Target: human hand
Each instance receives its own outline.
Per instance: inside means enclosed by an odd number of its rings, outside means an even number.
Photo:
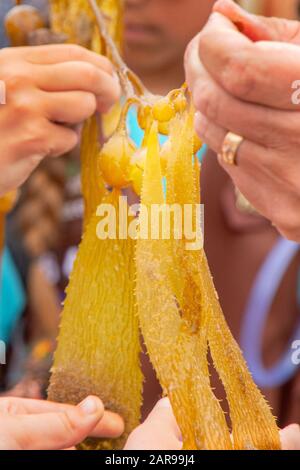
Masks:
[[[227,165],[219,158],[220,163],[243,194],[261,214],[270,219],[283,235],[293,240],[300,241],[300,220],[299,215],[300,193],[300,161],[299,157],[300,143],[300,111],[292,101],[292,84],[300,75],[300,23],[286,20],[261,18],[246,14],[230,0],[219,0],[215,6],[215,11],[204,29],[191,43],[186,54],[186,69],[187,79],[198,114],[196,118],[196,127],[199,134],[210,147],[219,154],[228,130],[245,138],[240,146],[237,155],[237,166]],[[252,40],[264,39],[256,42]]]
[[[77,406],[59,404],[45,401],[11,398],[0,398],[0,450],[60,450],[70,448],[81,442],[88,436],[99,438],[104,437],[112,438],[119,437],[124,429],[123,421],[118,415],[104,410],[102,402],[97,397],[89,397]]]
[[[172,411],[172,409],[168,398],[164,398],[158,402],[143,424],[136,428],[130,435],[125,446],[124,450],[181,450],[182,447],[181,434]]]
[[[300,450],[300,426],[296,424],[293,424],[280,431],[281,440],[282,446],[282,450]]]
[[[33,170],[45,156],[55,157],[68,152],[77,144],[79,139],[78,132],[72,127],[84,121],[96,111],[105,112],[117,101],[120,95],[119,80],[114,76],[112,64],[105,58],[76,45],[49,45],[48,46],[9,48],[0,50],[0,79],[6,95],[6,104],[0,105],[0,196],[22,184]]]
[[[169,399],[165,398],[159,401],[143,424],[136,428],[129,437],[124,450],[182,450],[182,445],[181,434],[172,411]],[[282,450],[300,450],[300,426],[295,424],[286,428],[280,432],[282,446]]]

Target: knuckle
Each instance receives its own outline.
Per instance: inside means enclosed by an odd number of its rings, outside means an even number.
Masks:
[[[71,435],[75,440],[80,433],[79,427],[77,422],[72,418],[68,412],[64,412],[62,413],[61,413],[59,417],[60,417],[63,428],[65,431],[66,435],[70,437]]]
[[[6,85],[8,96],[18,92],[23,91],[26,86],[28,85],[29,81],[28,77],[27,77],[21,72],[17,70],[10,70],[12,71],[7,70],[1,71],[4,74],[2,75]]]
[[[22,93],[16,93],[12,96],[8,96],[9,104],[15,116],[20,120],[24,119],[25,117],[26,119],[31,115],[33,115],[33,104],[30,98],[32,97],[27,94],[28,93],[24,93],[20,92]]]
[[[248,55],[247,51],[243,51],[232,55],[228,57],[225,62],[221,75],[221,79],[222,83],[229,93],[237,97],[242,98],[246,98],[249,94],[254,88],[257,80],[257,69],[254,73],[254,69],[251,65]]]
[[[219,117],[219,101],[215,92],[213,85],[206,80],[202,81],[199,85],[195,91],[195,103],[196,109],[206,116],[209,120],[213,122],[217,122]]]
[[[82,70],[82,74],[84,77],[85,82],[86,82],[90,89],[94,89],[98,87],[99,81],[99,73],[96,67],[91,64],[87,63],[83,63],[81,64]]]
[[[48,143],[49,137],[46,132],[44,124],[38,121],[28,121],[26,126],[24,126],[23,131],[23,135],[20,142],[21,146],[26,149],[27,154],[35,154],[47,155],[48,151],[49,141]]]
[[[208,31],[205,30],[198,34],[198,50],[201,58],[206,52],[210,50],[212,39],[212,33]],[[191,54],[193,50],[193,46],[195,46],[195,45],[192,41],[191,45],[191,49],[189,50],[189,54]]]
[[[65,49],[66,54],[69,59],[72,60],[78,60],[83,59],[86,55],[86,50],[81,46],[74,44],[68,44],[63,46]]]

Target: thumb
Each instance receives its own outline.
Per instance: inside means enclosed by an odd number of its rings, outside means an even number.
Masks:
[[[181,434],[172,411],[169,399],[165,398],[158,402],[143,424],[136,428],[129,437],[124,450],[182,450]]]
[[[6,433],[11,444],[10,449],[14,450],[58,450],[72,447],[83,441],[94,429],[103,416],[104,412],[104,408],[102,402],[96,397],[89,397],[77,406],[61,405],[58,411],[48,413],[11,416],[5,417],[6,422]]]
[[[214,6],[214,11],[222,14],[232,21],[241,32],[250,39],[254,41],[279,41],[295,43],[300,43],[300,31],[299,22],[280,18],[269,18],[252,14],[243,9],[231,0],[218,0]]]
[[[283,450],[300,450],[300,426],[296,424],[287,427],[281,431],[280,432],[282,447]]]

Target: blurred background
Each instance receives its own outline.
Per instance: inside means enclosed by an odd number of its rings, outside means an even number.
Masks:
[[[294,339],[300,339],[300,254],[298,245],[283,240],[269,222],[251,210],[218,164],[215,155],[206,148],[202,170],[202,198],[205,205],[205,247],[225,316],[236,339],[241,345],[255,380],[269,400],[281,426],[294,422],[300,422],[300,369],[291,359],[291,346]],[[72,154],[42,163],[21,190],[18,201],[7,222],[5,250],[3,254],[0,289],[0,339],[8,345],[7,364],[0,367],[0,390],[2,394],[30,397],[45,397],[51,362],[64,292],[80,240],[83,206],[80,191],[80,172],[79,149]],[[124,56],[130,67],[139,75],[150,90],[161,95],[184,82],[183,55],[187,44],[206,22],[215,0],[125,0]],[[300,1],[296,0],[240,0],[243,7],[260,14],[298,19]],[[147,357],[143,355],[143,368],[146,376],[144,414],[148,412],[162,392]],[[5,16],[14,4],[12,0],[0,0],[0,48],[9,45],[10,41],[5,33],[4,24]],[[46,0],[22,2],[38,8],[46,27],[48,9]],[[128,124],[132,138],[137,141],[140,137],[136,116],[131,115]],[[222,386],[212,370],[212,380],[218,396],[224,399]]]

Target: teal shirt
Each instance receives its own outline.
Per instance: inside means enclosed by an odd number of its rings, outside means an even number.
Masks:
[[[137,118],[137,111],[135,107],[131,107],[128,114],[127,121],[127,127],[131,138],[138,148],[142,145],[143,138],[144,136],[144,132],[139,126]],[[205,155],[207,148],[206,144],[200,150],[197,155],[201,163]],[[160,144],[162,145],[168,140],[168,136],[161,135],[159,136]],[[165,195],[166,195],[167,189],[166,182],[166,178],[163,178],[163,186]]]
[[[135,143],[139,148],[142,144],[143,139],[144,135],[144,131],[139,127],[137,119],[137,112],[136,110],[133,106],[129,111],[127,121],[127,125],[129,130],[129,134],[131,138]],[[203,146],[198,153],[198,157],[200,161],[200,163],[203,159],[207,150],[207,146],[203,144]],[[163,135],[160,135],[160,142],[162,146],[168,139],[168,137]]]
[[[6,247],[2,255],[1,264],[0,298],[0,340],[1,340],[8,344],[10,341],[16,325],[18,322],[24,310],[26,303],[26,295],[22,281],[16,267],[12,256],[9,250]]]

